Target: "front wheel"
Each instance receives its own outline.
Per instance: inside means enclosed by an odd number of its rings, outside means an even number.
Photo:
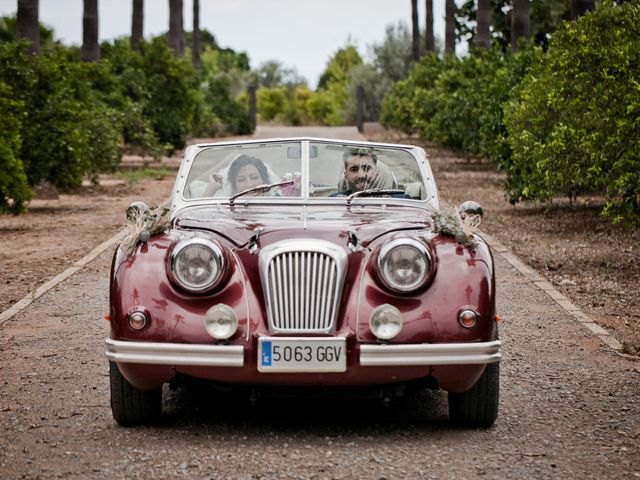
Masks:
[[[499,363],[493,363],[487,365],[482,375],[476,383],[470,390],[460,393],[449,393],[448,396],[450,421],[454,424],[461,427],[474,428],[480,427],[487,428],[492,426],[497,416],[499,397]]]
[[[112,414],[117,423],[124,426],[150,425],[155,423],[160,419],[162,410],[162,389],[158,388],[151,390],[142,390],[137,388],[130,384],[122,374],[115,363],[110,362],[110,376],[111,404]]]

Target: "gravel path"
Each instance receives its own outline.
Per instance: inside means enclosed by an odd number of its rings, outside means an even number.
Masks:
[[[0,361],[3,383],[0,393],[0,478],[8,478],[266,478],[524,478],[640,478],[640,385],[637,365],[611,352],[498,255],[496,259],[505,356],[502,365],[502,398],[497,424],[489,431],[452,429],[446,421],[446,396],[431,392],[384,407],[378,403],[281,401],[261,403],[252,408],[247,402],[213,398],[207,391],[193,387],[172,393],[165,406],[167,421],[158,428],[120,429],[110,416],[108,378],[103,342],[108,333],[108,324],[101,320],[107,308],[109,252],[33,303],[0,329]]]
[[[109,325],[102,319],[107,309],[108,276],[111,252],[107,251],[0,327],[0,479],[27,478],[217,478],[252,479],[291,478],[309,479],[476,478],[584,478],[605,479],[640,478],[640,370],[638,363],[618,356],[496,253],[496,262],[501,335],[504,345],[500,410],[496,425],[488,430],[452,429],[447,420],[446,395],[431,391],[389,405],[351,401],[264,401],[253,407],[245,400],[223,399],[197,386],[167,393],[164,423],[156,428],[123,429],[114,424],[109,407],[109,377],[104,345]],[[322,130],[303,134],[327,136]]]

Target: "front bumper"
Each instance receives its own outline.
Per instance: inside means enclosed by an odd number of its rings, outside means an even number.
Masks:
[[[376,345],[364,344],[359,347],[360,352],[359,361],[360,366],[374,366],[378,367],[458,365],[478,365],[498,362],[501,357],[500,349],[501,341],[497,340],[489,342],[433,344]],[[106,339],[107,356],[110,361],[121,363],[186,366],[237,367],[244,367],[244,347],[239,345],[205,345],[122,341]]]
[[[244,367],[244,350],[243,346],[227,345],[206,345],[121,341],[106,339],[107,350],[106,355],[111,362],[123,363],[166,365],[222,367]]]
[[[463,365],[497,363],[501,357],[499,350],[501,343],[500,339],[488,342],[467,343],[425,344],[385,345],[360,345],[360,366],[408,366],[423,365],[427,366],[448,365]]]

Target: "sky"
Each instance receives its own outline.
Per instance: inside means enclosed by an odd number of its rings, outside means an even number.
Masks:
[[[292,67],[314,87],[332,55],[350,39],[365,59],[369,59],[370,45],[382,43],[386,26],[403,20],[409,27],[411,20],[411,0],[200,0],[200,27],[213,33],[219,45],[248,53],[252,69],[269,60],[276,60],[288,68]],[[40,0],[40,21],[54,30],[55,38],[66,44],[81,45],[83,0]],[[99,31],[100,41],[130,35],[132,0],[99,0]],[[165,33],[168,29],[168,0],[144,0],[144,37]],[[444,0],[434,2],[434,35],[444,38]],[[0,15],[16,15],[17,0],[0,0]],[[184,29],[192,30],[192,0],[184,0]],[[419,0],[418,5],[421,28],[424,29],[425,1]]]

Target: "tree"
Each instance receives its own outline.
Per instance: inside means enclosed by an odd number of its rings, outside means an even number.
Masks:
[[[519,43],[522,38],[529,40],[530,36],[530,23],[529,0],[513,0],[513,5],[511,21],[511,43],[512,51],[516,51],[519,50]]]
[[[273,88],[284,86],[289,87],[293,87],[306,84],[305,79],[299,76],[295,68],[289,68],[284,66],[279,62],[275,60],[271,60],[263,63],[255,70],[256,80],[260,87]]]
[[[80,59],[83,61],[98,61],[100,57],[100,48],[98,42],[98,0],[84,0],[83,19],[83,43],[80,52]]]
[[[546,49],[554,32],[563,21],[570,20],[570,0],[531,0],[530,5],[530,37],[532,41]],[[511,36],[512,0],[490,0],[490,11],[489,22],[491,43],[497,45],[504,51],[511,50]],[[478,16],[478,4],[480,0],[467,0],[459,6],[457,14],[457,29],[458,39],[465,39],[471,44],[476,44],[477,28],[480,20]]]
[[[200,53],[201,53],[200,36],[200,9],[199,0],[193,0],[193,21],[192,44],[192,64],[195,68],[199,68],[201,64]]]
[[[169,24],[168,45],[173,52],[175,57],[184,57],[184,38],[183,15],[183,0],[169,0]]]
[[[5,42],[12,42],[16,41],[17,19],[15,15],[10,17],[8,16],[0,17],[0,43]],[[52,49],[56,43],[54,40],[54,33],[52,29],[48,28],[41,24],[39,26],[39,35],[40,51]]]
[[[141,42],[142,42],[143,38],[144,0],[133,0],[132,11],[132,27],[130,41],[131,49],[135,51],[139,51]]]
[[[456,27],[456,6],[454,0],[445,0],[445,55],[455,55],[456,33],[455,31]]]
[[[407,78],[412,67],[411,56],[411,36],[408,30],[406,23],[400,22],[397,26],[389,25],[386,27],[385,38],[381,44],[374,44],[372,48],[374,56],[374,65],[383,77],[387,78],[393,83]]]
[[[475,44],[478,48],[491,49],[491,37],[490,33],[491,13],[491,9],[490,0],[478,0],[477,9],[477,23],[475,40]]]
[[[435,40],[433,26],[433,0],[425,0],[425,5],[426,13],[425,17],[426,21],[425,34],[425,48],[427,52],[431,52],[435,53]]]
[[[415,62],[419,61],[420,55],[420,33],[419,28],[418,13],[417,0],[411,0],[412,18],[412,60]]]
[[[571,19],[574,20],[579,17],[592,10],[595,8],[595,0],[571,0]]]
[[[31,45],[29,48],[29,52],[33,54],[38,54],[40,50],[39,7],[39,0],[18,0],[16,35],[17,39],[25,39],[30,41]]]

